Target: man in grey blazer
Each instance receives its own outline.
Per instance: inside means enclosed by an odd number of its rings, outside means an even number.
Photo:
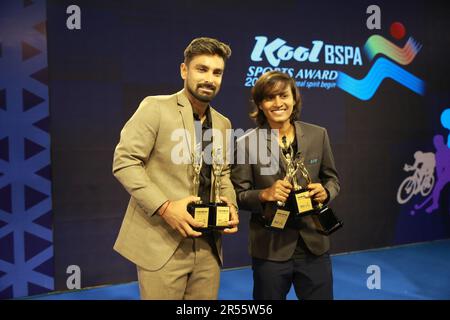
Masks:
[[[294,80],[285,73],[273,71],[261,75],[251,92],[257,110],[250,115],[257,120],[258,127],[238,139],[236,148],[237,160],[245,155],[245,162],[234,165],[232,169],[232,180],[234,184],[240,209],[251,211],[249,250],[252,258],[254,284],[253,295],[254,299],[285,299],[293,283],[298,299],[332,299],[333,295],[331,262],[328,253],[330,244],[328,237],[317,232],[317,218],[313,216],[304,216],[294,227],[288,226],[281,231],[273,231],[264,227],[264,216],[275,211],[277,201],[286,201],[293,186],[284,179],[286,172],[286,162],[284,157],[279,157],[283,138],[303,155],[305,165],[312,181],[308,186],[299,170],[296,174],[299,184],[307,187],[313,200],[323,204],[328,203],[336,197],[340,189],[338,178],[326,129],[312,124],[296,121],[301,103],[299,92]],[[259,156],[265,152],[272,156],[270,165],[264,164]]]
[[[217,299],[222,257],[221,232],[196,232],[200,226],[187,211],[187,204],[200,199],[207,202],[215,198],[213,186],[216,178],[211,171],[211,163],[204,159],[200,176],[200,197],[193,196],[193,177],[192,154],[199,143],[205,151],[207,131],[212,129],[212,141],[213,149],[227,150],[226,130],[231,128],[230,121],[211,107],[209,103],[219,91],[226,61],[232,53],[229,46],[213,38],[197,38],[190,43],[184,53],[185,60],[180,67],[181,76],[184,81],[184,89],[174,95],[146,97],[124,127],[114,154],[113,173],[131,196],[114,249],[137,266],[141,299]],[[223,151],[225,164],[221,178],[221,198],[230,208],[230,221],[223,233],[236,233],[238,221],[235,193],[230,178],[230,168]]]

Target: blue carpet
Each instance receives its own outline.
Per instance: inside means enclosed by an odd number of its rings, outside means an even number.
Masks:
[[[450,300],[450,240],[437,241],[380,249],[342,254],[332,256],[334,284],[334,295],[336,300],[413,300],[417,299],[432,300]],[[99,287],[88,289],[59,293],[55,293],[27,298],[38,300],[130,300],[139,299],[138,285],[135,281],[131,283]],[[222,271],[219,295],[219,300],[252,300],[252,272],[250,267]],[[380,289],[368,289],[367,280],[372,274],[367,272],[367,268],[374,265],[378,266],[380,271]],[[292,288],[288,295],[288,299],[297,299]]]

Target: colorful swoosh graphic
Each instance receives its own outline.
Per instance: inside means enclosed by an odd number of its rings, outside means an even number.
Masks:
[[[341,72],[338,72],[337,85],[338,87],[359,99],[364,100],[369,100],[374,95],[382,81],[387,78],[390,78],[408,88],[418,94],[423,95],[425,91],[425,83],[420,79],[400,67],[384,57],[380,57],[373,65],[368,74],[362,79],[356,79],[351,77],[345,73]]]
[[[397,46],[383,37],[379,35],[373,35],[365,42],[364,49],[370,61],[378,54],[383,54],[393,60],[402,65],[406,65],[412,62],[415,57],[422,46],[418,43],[410,36],[407,42],[403,48]]]

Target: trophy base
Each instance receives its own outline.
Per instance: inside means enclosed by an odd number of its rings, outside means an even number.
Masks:
[[[297,229],[301,228],[300,219],[298,219],[306,215],[300,215],[291,209],[289,205],[281,206],[276,204],[276,207],[266,206],[263,215],[259,217],[256,221],[263,224],[264,228],[273,231],[281,232],[286,228],[290,228]],[[315,206],[313,210],[309,210],[307,214],[312,217],[315,224],[317,232],[324,235],[330,235],[343,227],[343,223],[328,206]]]
[[[295,214],[295,218],[299,218],[310,215],[314,214],[321,209],[320,205],[309,197],[309,191],[306,189],[300,189],[290,193],[288,201],[291,203],[291,207],[294,208]]]
[[[334,213],[329,207],[325,206],[320,209],[320,210],[316,212],[317,220],[315,220],[316,224],[318,228],[317,229],[318,232],[324,235],[330,235],[339,229],[343,227],[343,222],[337,218],[337,217]]]
[[[201,227],[192,228],[195,230],[201,231],[212,230],[222,230],[228,227],[228,223],[230,219],[230,213],[229,208],[225,202],[217,203],[197,203],[193,202],[188,204],[187,210],[193,217],[196,222],[202,223]]]
[[[290,210],[287,208],[279,206],[278,205],[275,212],[273,215],[264,218],[264,227],[267,229],[274,231],[280,231],[284,230],[290,215]]]

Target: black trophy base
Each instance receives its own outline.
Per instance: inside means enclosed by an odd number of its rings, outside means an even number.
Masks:
[[[339,229],[343,227],[343,222],[339,220],[332,210],[332,209],[326,206],[324,206],[321,210],[317,211],[317,216],[319,224],[317,231],[322,234],[327,236],[330,235],[335,232]]]
[[[195,230],[201,231],[214,230],[222,230],[228,227],[228,223],[230,219],[230,213],[229,208],[225,202],[217,203],[195,203],[193,202],[188,204],[187,210],[193,217],[197,222],[203,223],[202,227],[192,228]]]
[[[288,200],[288,202],[294,213],[295,213],[294,218],[300,218],[306,216],[312,215],[316,213],[321,209],[319,203],[315,201],[308,196],[304,195],[310,191],[304,189],[300,189],[302,190],[297,190],[290,193]]]
[[[264,227],[272,231],[280,231],[284,230],[288,223],[291,213],[290,209],[286,206],[277,206],[275,212],[265,215],[263,219],[264,221]]]

